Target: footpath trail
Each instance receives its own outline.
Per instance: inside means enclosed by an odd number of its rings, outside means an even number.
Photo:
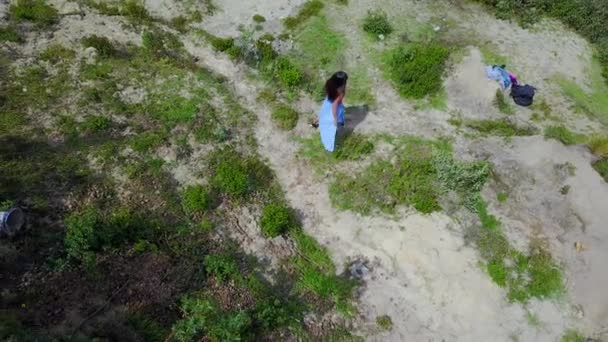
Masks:
[[[286,193],[287,200],[301,214],[305,230],[328,248],[339,269],[356,259],[365,262],[369,270],[364,277],[354,329],[374,340],[507,340],[513,335],[533,339],[538,338],[537,331],[529,328],[524,309],[518,305],[511,305],[505,302],[503,293],[478,266],[478,256],[471,246],[465,246],[462,227],[444,214],[421,215],[414,213],[405,213],[396,220],[380,217],[362,217],[351,212],[339,212],[332,207],[329,197],[327,182],[316,177],[310,165],[298,158],[298,145],[292,133],[277,130],[272,123],[269,109],[257,103],[257,91],[263,86],[245,78],[240,66],[187,38],[184,43],[189,52],[200,59],[202,65],[227,78],[242,105],[257,115],[258,121],[255,129],[260,153],[269,161]],[[542,336],[554,340],[561,335],[564,325],[560,309],[549,303],[540,303],[538,308],[548,320]],[[390,315],[395,326],[391,332],[379,332],[375,325],[376,315]]]

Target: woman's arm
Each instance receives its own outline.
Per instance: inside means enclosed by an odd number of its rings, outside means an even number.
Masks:
[[[342,100],[344,95],[342,94],[336,98],[332,104],[332,112],[334,120],[334,124],[336,125],[337,128],[338,122],[338,107]]]

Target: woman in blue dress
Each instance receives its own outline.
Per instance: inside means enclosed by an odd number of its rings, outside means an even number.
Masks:
[[[329,152],[333,152],[335,148],[337,130],[339,126],[344,126],[344,109],[343,100],[345,96],[348,76],[345,72],[339,71],[332,75],[330,79],[328,79],[325,85],[325,89],[326,97],[320,109],[318,121],[320,131],[321,141],[325,149]]]

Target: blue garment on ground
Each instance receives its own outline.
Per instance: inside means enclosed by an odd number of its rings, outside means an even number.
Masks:
[[[319,126],[321,141],[325,148],[329,152],[333,152],[335,147],[335,143],[337,128],[334,123],[334,121],[332,109],[333,105],[331,101],[326,97],[323,103],[319,112]],[[343,126],[344,122],[344,107],[341,102],[338,107],[338,124]]]
[[[504,90],[508,89],[511,85],[511,79],[507,71],[506,71],[502,68],[498,66],[487,66],[486,69],[486,74],[489,79],[495,80],[499,82],[501,86],[502,89]]]

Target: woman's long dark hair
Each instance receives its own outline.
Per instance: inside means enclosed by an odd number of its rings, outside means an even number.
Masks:
[[[348,76],[344,71],[338,71],[331,76],[325,83],[325,91],[326,95],[330,102],[334,102],[337,97],[338,97],[339,93],[339,89],[345,86],[347,82]]]

